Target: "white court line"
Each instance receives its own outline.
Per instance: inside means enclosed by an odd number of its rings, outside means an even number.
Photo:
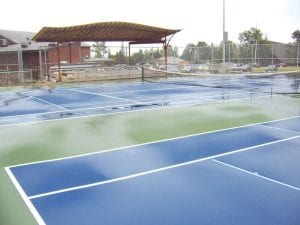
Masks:
[[[5,167],[5,170],[16,188],[18,192],[21,196],[26,205],[29,209],[38,223],[40,225],[46,225],[46,224],[30,200],[27,196],[26,194],[19,183],[16,179],[15,177],[9,168]]]
[[[34,96],[23,94],[25,93],[18,93],[20,94],[27,97],[32,98],[44,103],[51,105],[64,110],[65,111],[67,111],[70,110],[59,105],[57,105],[48,101],[44,100]]]
[[[137,103],[142,103],[142,102],[134,100],[132,100],[124,98],[117,97],[104,94],[101,94],[87,91],[72,89],[66,89],[71,91],[78,92],[88,94],[100,96],[111,98],[112,98],[124,101],[124,100],[127,101]]]
[[[104,92],[99,94],[118,94],[127,93],[142,92],[152,91],[163,90],[178,89],[187,89],[192,87],[170,87],[168,88],[160,88],[148,89],[134,90],[128,91],[124,91],[108,92]],[[178,86],[177,84],[176,86]],[[66,90],[68,90],[67,88]]]
[[[286,131],[297,133],[300,133],[300,132],[292,130],[281,128],[268,125],[264,124],[260,124],[263,126],[272,128],[277,130]]]
[[[54,159],[44,160],[34,162],[18,164],[10,166],[8,167],[10,168],[22,166],[27,165],[37,164],[47,162],[57,161],[66,159],[75,158],[79,157],[92,155],[97,154],[101,154],[113,151],[117,151],[134,147],[142,146],[144,145],[157,143],[166,141],[175,140],[183,138],[191,137],[199,135],[203,135],[212,133],[219,132],[241,128],[252,127],[250,126],[260,125],[265,122],[260,122],[258,123],[250,124],[239,126],[222,129],[210,131],[199,133],[181,136],[179,137],[163,139],[161,140],[148,142],[140,144],[133,145],[120,147],[111,149],[93,152],[75,155],[64,157]],[[267,122],[274,122],[286,120],[295,118],[300,117],[300,116],[294,116],[296,117],[291,117],[268,121]],[[160,108],[155,108],[158,109],[162,109]],[[134,111],[129,111],[132,112],[136,112]]]
[[[165,108],[167,106],[163,106],[159,107],[143,109],[137,109],[129,111],[115,112],[108,113],[79,116],[70,117],[45,120],[36,121],[20,123],[4,124],[0,124],[0,128],[1,127],[31,124],[47,122],[54,121],[65,120],[83,118],[99,116],[113,115],[127,113],[131,113],[143,111],[154,110]],[[173,106],[168,105],[167,108],[176,108],[190,106],[194,106],[208,104],[213,104],[217,103],[230,102],[243,100],[247,100],[251,99],[250,95],[249,97],[240,98],[234,99],[225,99],[213,101],[205,102],[190,103],[177,105],[171,105]],[[55,111],[51,112],[51,111],[43,113],[30,114],[1,117],[0,118],[6,118],[17,117],[15,118],[27,116],[41,115],[50,113],[65,112],[66,110],[62,111]],[[89,109],[97,109],[118,106],[116,105],[111,105],[113,106],[108,106],[92,108],[86,108],[70,110],[68,111],[77,111]],[[167,100],[162,99],[157,101],[151,102],[141,102],[141,104],[160,103],[165,101]],[[253,99],[271,97],[269,96],[271,95],[267,94],[266,95],[256,96],[252,96],[252,100]],[[203,96],[203,98],[208,98],[213,96]],[[121,106],[125,106],[130,105],[132,104],[129,104],[125,105],[119,105]],[[234,93],[230,95],[238,95]],[[184,99],[177,99],[180,100],[186,100]],[[176,99],[175,99],[171,101],[176,101]]]
[[[95,107],[80,108],[76,109],[71,109],[67,111],[75,112],[80,111],[93,110],[109,108],[114,107],[123,107],[130,106],[133,104],[131,103],[126,103],[128,104],[115,105],[111,105]],[[47,112],[37,113],[24,114],[20,115],[6,116],[0,117],[0,119],[11,118],[19,118],[28,116],[43,115],[55,113],[65,112],[66,110],[60,111],[62,110],[57,110],[59,111],[51,111]],[[220,97],[225,95],[223,94],[219,94],[217,95],[212,95],[197,97],[199,96],[194,97],[173,99],[167,99],[170,101],[178,101],[196,99],[209,99],[215,97]],[[157,100],[151,101],[139,102],[139,104],[150,104],[161,103],[167,100],[163,99],[159,99]],[[234,92],[232,93],[224,94],[227,96],[231,96],[245,94],[250,94],[246,92]],[[258,96],[256,98],[260,97],[262,96]],[[251,97],[247,97],[247,99],[249,98]],[[32,97],[31,95],[29,98]],[[268,96],[270,95],[265,95]]]
[[[65,111],[69,111],[70,110],[66,108],[56,104],[50,102],[39,98],[32,96],[28,96],[30,97],[42,102],[43,102],[56,107],[61,109]]]
[[[245,148],[240,149],[216,155],[203,158],[173,165],[171,166],[163,167],[158,169],[150,170],[145,172],[133,174],[131,175],[109,180],[92,183],[90,184],[73,187],[59,190],[45,193],[31,196],[27,198],[32,199],[44,197],[61,193],[68,192],[91,187],[98,186],[119,181],[126,180],[133,178],[163,171],[188,165],[193,164],[204,161],[214,159],[220,157],[229,155],[234,154],[240,152],[251,150],[256,148],[265,146],[290,140],[295,139],[300,137],[300,135],[292,137],[291,137],[262,144]]]
[[[300,191],[300,188],[296,187],[292,185],[287,184],[271,178],[257,174],[256,172],[252,172],[230,164],[226,163],[223,162],[215,159],[212,160],[212,161],[234,169],[251,175],[261,178],[265,180],[270,181],[277,184],[290,188],[295,190]]]

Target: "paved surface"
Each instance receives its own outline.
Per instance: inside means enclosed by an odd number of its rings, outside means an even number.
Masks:
[[[102,152],[54,160],[13,166],[5,168],[16,187],[39,224],[62,224],[66,225],[99,224],[200,224],[263,225],[267,224],[278,225],[296,225],[300,223],[300,163],[300,117],[296,117],[263,124],[259,124],[173,139]]]

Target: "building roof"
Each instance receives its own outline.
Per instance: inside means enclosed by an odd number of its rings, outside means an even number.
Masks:
[[[54,46],[49,44],[51,43],[49,42],[38,42],[32,41],[33,36],[37,33],[31,32],[18,31],[6,30],[0,30],[0,35],[4,38],[8,39],[14,44],[9,44],[6,46],[0,47],[0,52],[10,52],[25,51],[37,51],[41,49],[41,48],[45,49],[46,48],[51,48]],[[82,47],[88,47],[89,49],[90,45],[87,43],[81,42],[80,45]]]
[[[30,32],[20,31],[4,30],[0,30],[0,35],[8,39],[16,44],[19,44],[26,43],[30,42],[32,38],[35,34],[36,33]]]
[[[37,51],[42,48],[51,48],[48,45],[48,43],[42,43],[32,42],[29,44],[17,44],[9,45],[4,47],[0,47],[0,52],[14,52],[21,51],[25,52],[32,51]]]
[[[158,43],[162,42],[168,36],[176,33],[181,30],[175,30],[156,27],[138,24],[134,23],[122,22],[102,22],[100,23],[95,23],[83,25],[74,26],[66,27],[45,27],[40,30],[32,39],[38,42],[59,42],[90,41],[94,42],[101,41],[127,41],[137,43]]]

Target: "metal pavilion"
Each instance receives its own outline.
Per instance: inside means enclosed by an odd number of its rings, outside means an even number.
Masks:
[[[85,41],[89,42],[98,42],[102,41],[104,42],[108,41],[112,42],[117,41],[119,42],[124,41],[129,43],[129,63],[130,61],[130,46],[134,44],[145,44],[162,43],[164,51],[165,59],[165,63],[167,66],[167,49],[170,41],[175,33],[176,33],[182,30],[178,29],[168,29],[134,23],[124,22],[99,22],[101,23],[96,23],[81,25],[65,27],[44,27],[32,38],[37,42],[57,42],[57,57],[59,72],[60,70],[60,61],[59,44],[69,42],[81,42]],[[59,74],[59,79],[61,82],[61,74]],[[169,35],[171,37],[168,39]]]

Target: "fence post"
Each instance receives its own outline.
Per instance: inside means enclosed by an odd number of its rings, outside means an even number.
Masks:
[[[298,42],[297,49],[297,67],[299,67],[299,44]]]
[[[144,82],[144,63],[142,63],[142,82]]]
[[[253,44],[251,44],[251,57],[252,65],[254,65],[253,54]]]
[[[211,57],[212,65],[214,62],[214,46],[215,45],[211,44]]]
[[[8,86],[10,79],[10,72],[8,68],[7,75],[6,83]]]
[[[223,43],[223,63],[227,62],[226,61],[226,55],[225,53],[226,49],[225,51],[226,46],[224,41]]]
[[[31,68],[30,70],[30,79],[31,87],[33,87],[33,73]]]
[[[231,45],[232,44],[228,43],[228,62],[231,62]]]
[[[23,71],[23,56],[22,47],[20,44],[20,48],[19,48],[17,53],[18,59],[18,71],[17,82],[19,81],[21,76],[20,71]]]
[[[214,46],[212,42],[211,47],[211,68],[215,67],[214,66]],[[213,71],[210,71],[210,73],[213,73]]]
[[[50,78],[50,73],[47,67],[47,50],[45,47],[44,52],[44,76],[46,76],[48,81],[52,80]]]
[[[272,59],[271,57],[272,63],[270,64],[274,65],[274,61],[273,52],[273,43],[272,45],[272,49],[271,47],[272,53],[271,52],[272,56],[271,55]]]
[[[39,66],[40,72],[39,70],[41,82],[45,81],[44,80],[43,68],[42,63],[42,55],[41,46],[39,49]]]

